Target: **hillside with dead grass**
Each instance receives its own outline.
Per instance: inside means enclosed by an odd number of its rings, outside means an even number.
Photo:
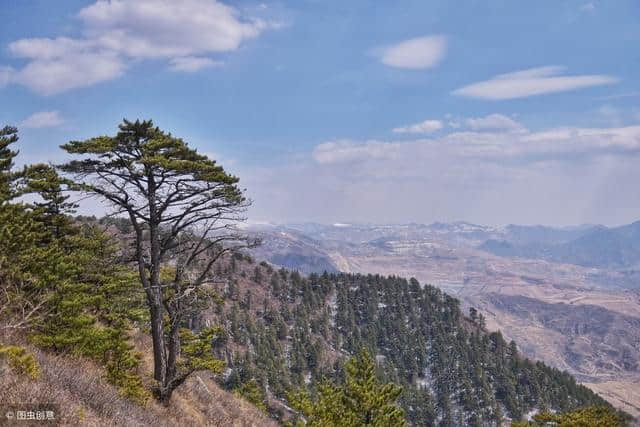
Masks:
[[[60,426],[153,426],[157,427],[182,426],[224,426],[253,427],[278,425],[252,404],[220,388],[208,373],[197,373],[177,390],[169,406],[165,407],[151,399],[146,405],[140,405],[122,396],[116,388],[103,379],[104,370],[86,359],[47,353],[27,345],[27,350],[34,356],[40,367],[40,375],[35,379],[13,372],[6,363],[0,361],[0,376],[2,384],[0,388],[0,402],[24,405],[52,404],[58,407]],[[147,381],[151,375],[145,375]]]

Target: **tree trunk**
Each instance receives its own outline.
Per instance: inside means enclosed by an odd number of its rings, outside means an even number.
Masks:
[[[167,375],[166,381],[171,383],[175,378],[177,374],[177,360],[180,354],[180,346],[179,327],[179,323],[175,320],[172,319],[175,323],[172,325],[169,337],[168,348]]]
[[[193,373],[193,371],[189,371],[173,378],[166,378],[166,382],[160,385],[153,390],[159,402],[165,406],[169,405],[172,394],[175,389],[184,383],[189,376]]]
[[[171,395],[173,390],[172,390],[168,387],[164,385],[159,387],[158,387],[156,391],[156,396],[159,402],[164,406],[168,406],[170,402]]]
[[[164,385],[166,381],[167,367],[167,361],[165,349],[165,344],[164,329],[161,306],[156,305],[154,300],[150,305],[150,311],[154,361],[154,379]]]
[[[154,378],[162,384],[163,388],[170,378],[167,378],[167,349],[164,335],[163,308],[163,292],[160,281],[160,271],[161,267],[159,223],[156,210],[156,186],[154,177],[151,171],[147,171],[148,183],[149,218],[149,235],[150,257],[149,280],[151,289],[152,301],[150,301],[150,306],[152,333],[154,352]]]

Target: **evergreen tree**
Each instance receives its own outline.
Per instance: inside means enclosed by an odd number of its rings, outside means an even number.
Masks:
[[[267,411],[266,397],[264,391],[260,386],[255,379],[252,379],[242,384],[234,390],[234,394],[237,396],[243,397],[261,410],[265,412]]]
[[[291,404],[305,416],[307,426],[349,426],[353,427],[368,426],[402,426],[406,425],[403,411],[397,406],[396,401],[400,395],[402,389],[394,384],[382,384],[377,378],[375,372],[375,363],[367,351],[363,350],[360,355],[349,360],[345,366],[346,374],[346,382],[342,387],[326,382],[319,387],[318,397],[314,400],[306,393],[290,396]]]
[[[68,180],[61,178],[53,167],[43,164],[39,164],[26,167],[22,175],[25,183],[22,193],[33,193],[39,196],[41,200],[36,200],[33,204],[38,211],[39,216],[42,220],[47,228],[56,239],[61,239],[75,232],[72,219],[69,216],[73,214],[78,206],[76,203],[69,201],[69,196],[64,194],[65,187],[69,184]]]
[[[18,151],[12,151],[10,146],[18,141],[18,131],[16,127],[6,126],[0,129],[0,204],[3,204],[16,195],[13,187],[13,183],[16,178],[16,174],[12,170],[14,164],[13,160],[18,155]]]
[[[75,160],[60,166],[62,171],[75,175],[76,189],[104,198],[113,205],[116,213],[126,214],[135,232],[135,258],[141,283],[146,295],[152,334],[154,363],[155,393],[160,401],[167,405],[174,389],[192,373],[191,366],[202,365],[201,361],[180,360],[187,357],[182,340],[182,329],[188,319],[204,308],[204,304],[212,298],[202,285],[211,280],[212,269],[215,263],[224,253],[247,244],[233,229],[235,223],[242,220],[242,214],[248,203],[237,184],[239,179],[229,174],[214,161],[192,149],[182,140],[160,130],[150,121],[125,121],[120,125],[118,135],[98,137],[83,141],[71,141],[61,147],[70,154],[88,156],[81,160]],[[206,346],[211,331],[204,331],[189,338],[202,340]],[[217,365],[211,360],[210,366]]]

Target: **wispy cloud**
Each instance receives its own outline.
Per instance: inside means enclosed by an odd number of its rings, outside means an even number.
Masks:
[[[20,123],[20,127],[29,128],[42,128],[55,127],[59,126],[64,123],[64,119],[58,111],[44,111],[42,112],[37,112],[31,115],[24,120]]]
[[[401,148],[402,143],[398,142],[388,142],[373,140],[361,142],[345,139],[324,142],[316,146],[313,151],[313,157],[317,162],[323,164],[350,162],[355,160],[378,159],[390,159],[397,148]]]
[[[191,73],[199,71],[203,69],[212,67],[222,65],[222,62],[212,60],[211,58],[203,57],[188,56],[186,57],[182,57],[174,58],[170,60],[170,69],[174,71],[184,72]]]
[[[424,36],[403,41],[396,44],[376,49],[376,53],[382,63],[388,66],[400,68],[413,69],[422,69],[434,67],[443,59],[446,51],[447,42],[445,36]]]
[[[596,116],[591,119],[596,122],[605,124],[609,126],[620,126],[640,123],[640,107],[624,107],[624,108],[610,104],[604,104],[595,110]]]
[[[442,122],[438,120],[425,120],[425,121],[418,123],[400,127],[394,128],[392,131],[395,133],[403,133],[422,134],[426,134],[434,132],[443,128]]]
[[[594,3],[592,2],[589,2],[585,3],[580,6],[580,10],[584,12],[593,12],[595,9],[596,8]]]
[[[19,69],[0,68],[0,84],[14,83],[24,85],[41,94],[50,95],[74,88],[89,86],[121,76],[135,60],[154,59],[167,59],[172,71],[192,72],[217,63],[205,55],[236,50],[246,41],[256,37],[267,28],[275,28],[280,25],[259,19],[243,16],[239,10],[215,0],[184,0],[179,2],[168,0],[115,0],[110,1],[98,1],[80,10],[76,17],[82,24],[82,37],[32,38],[20,39],[9,44],[8,49],[15,57],[26,59],[26,65]]]
[[[619,99],[633,97],[640,97],[640,91],[632,91],[630,92],[622,93],[605,96],[598,97],[597,99],[606,100]]]
[[[491,114],[487,116],[476,118],[470,118],[466,120],[466,123],[469,128],[476,131],[491,130],[522,131],[526,131],[523,125],[507,116],[500,114]]]
[[[519,98],[552,93],[568,91],[595,86],[611,84],[618,82],[618,78],[607,75],[581,75],[565,76],[557,75],[564,71],[564,67],[556,66],[544,66],[498,75],[488,80],[475,83],[465,86],[454,91],[454,95],[491,100],[501,100]]]

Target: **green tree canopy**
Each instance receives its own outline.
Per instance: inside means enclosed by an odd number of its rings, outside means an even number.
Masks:
[[[346,378],[345,384],[341,386],[326,382],[319,386],[317,399],[313,399],[307,392],[289,396],[293,407],[301,412],[308,426],[318,426],[355,427],[368,426],[389,427],[406,425],[403,411],[398,406],[396,402],[403,389],[391,383],[387,384],[381,383],[376,376],[376,365],[367,350],[363,350],[358,356],[351,359],[345,364]]]
[[[556,414],[549,412],[543,412],[535,415],[532,422],[516,422],[512,423],[512,427],[545,426],[570,427],[618,427],[627,425],[627,419],[623,417],[612,408],[604,406],[590,406],[566,413]]]

